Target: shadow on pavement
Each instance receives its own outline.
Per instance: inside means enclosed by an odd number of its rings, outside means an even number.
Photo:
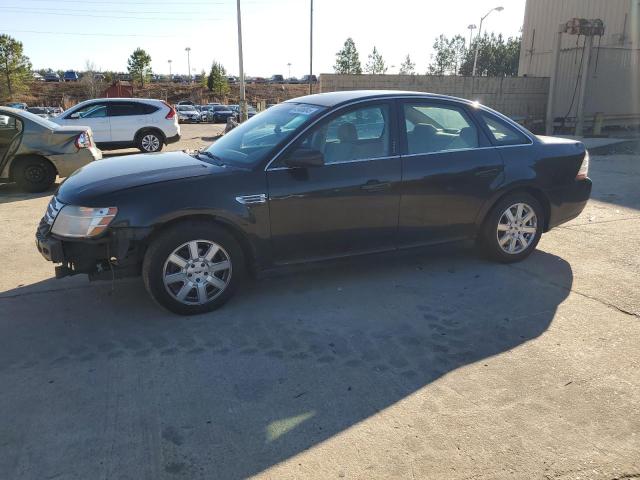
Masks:
[[[151,303],[139,281],[116,283],[113,292],[109,283],[93,284],[76,282],[68,289],[53,293],[25,293],[59,287],[54,279],[4,293],[0,300],[4,313],[0,322],[0,380],[9,394],[0,395],[0,409],[7,421],[0,425],[4,462],[0,468],[15,479],[28,450],[30,474],[41,479],[46,471],[66,471],[69,478],[246,478],[300,453],[353,426],[460,367],[506,352],[545,333],[574,280],[569,263],[541,250],[516,268],[479,260],[473,251],[445,246],[434,250],[370,256],[311,267],[250,282],[231,302],[215,313],[189,318],[173,316]],[[526,270],[535,264],[535,275]]]
[[[9,203],[51,196],[59,185],[60,179],[47,191],[39,193],[28,193],[23,191],[14,183],[0,183],[0,204]]]

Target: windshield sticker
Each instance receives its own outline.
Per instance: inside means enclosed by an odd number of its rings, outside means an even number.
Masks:
[[[318,107],[300,105],[293,108],[289,113],[296,114],[311,115],[319,109]]]

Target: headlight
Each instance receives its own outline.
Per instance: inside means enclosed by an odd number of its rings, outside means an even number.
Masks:
[[[114,219],[118,211],[116,207],[95,208],[66,205],[59,212],[54,222],[51,232],[59,236],[79,238],[94,237],[105,231],[108,226]]]

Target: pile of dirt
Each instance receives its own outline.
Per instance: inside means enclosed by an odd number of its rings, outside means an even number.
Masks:
[[[198,85],[167,83],[154,83],[143,86],[134,86],[134,97],[161,99],[174,104],[182,100],[190,100],[197,104],[205,104],[209,102],[218,102],[232,104],[237,104],[239,100],[239,85],[231,85],[229,94],[221,97]],[[89,87],[81,82],[52,83],[42,82],[34,82],[27,93],[15,97],[14,101],[24,102],[31,106],[59,106],[66,109],[80,102],[94,97]],[[268,104],[280,102],[308,94],[309,90],[308,85],[290,85],[252,84],[246,86],[246,97],[251,104],[256,105],[262,101]],[[110,85],[105,83],[98,86],[97,91],[102,92]],[[318,85],[314,85],[314,92],[318,91]]]

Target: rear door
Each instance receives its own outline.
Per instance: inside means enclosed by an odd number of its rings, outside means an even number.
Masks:
[[[22,136],[24,129],[23,121],[12,115],[6,113],[0,112],[0,178],[3,171],[17,151],[22,140]]]
[[[111,131],[111,127],[108,115],[108,102],[94,102],[84,105],[71,111],[60,118],[56,118],[56,123],[63,125],[83,126],[87,126],[91,128],[93,133],[94,139],[96,143],[106,143],[112,141]]]
[[[157,111],[156,107],[138,102],[131,102],[124,101],[120,102],[110,102],[109,107],[109,114],[111,125],[112,141],[117,142],[133,142],[136,134],[140,129],[146,126],[151,126],[154,122],[151,113]]]
[[[415,99],[401,101],[400,116],[400,132],[402,148],[402,162],[403,182],[400,206],[399,231],[399,242],[404,245],[428,244],[464,238],[473,234],[478,213],[483,205],[503,180],[503,163],[500,154],[490,143],[484,132],[464,105],[452,102]]]

